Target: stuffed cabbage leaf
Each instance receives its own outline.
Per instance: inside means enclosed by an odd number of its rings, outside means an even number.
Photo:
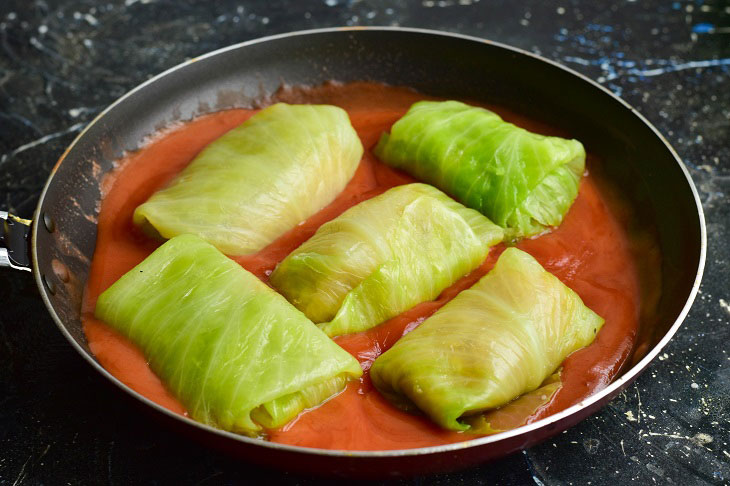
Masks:
[[[269,280],[285,297],[331,336],[366,330],[424,301],[435,299],[448,286],[481,264],[487,256],[490,247],[502,240],[503,231],[477,211],[464,207],[435,188],[426,184],[414,183],[393,188],[378,196],[354,206],[323,226],[307,241],[280,263]]]
[[[381,393],[395,405],[406,410],[419,409],[444,428],[461,431],[470,429],[470,424],[479,424],[477,431],[489,428],[474,415],[504,405],[523,394],[536,390],[559,366],[570,353],[591,343],[603,324],[603,319],[585,306],[577,294],[544,269],[532,256],[515,248],[507,248],[499,258],[494,268],[470,289],[465,290],[375,360],[370,370],[371,381]]]
[[[467,206],[478,210],[506,230],[505,238],[510,239],[537,234],[552,226],[558,226],[577,195],[580,178],[585,169],[585,150],[579,141],[535,134],[504,121],[496,114],[488,110],[453,101],[436,102],[423,101],[413,104],[407,114],[394,124],[390,134],[383,134],[374,152],[385,163],[408,172],[420,180],[434,185]]]
[[[156,193],[134,211],[134,222],[147,232],[167,238],[186,233],[196,234],[228,255],[242,255],[256,252],[333,201],[352,177],[361,159],[363,147],[344,110],[330,105],[290,105],[279,103],[262,110],[248,120],[211,143],[166,187]]]
[[[343,389],[349,379],[359,377],[362,372],[358,362],[330,339],[300,312],[265,284],[197,236],[184,234],[169,240],[100,295],[95,312],[96,316],[122,333],[141,348],[151,367],[183,404],[193,419],[227,430],[254,436],[261,432],[261,426],[272,428],[283,425],[304,409],[318,404]]]

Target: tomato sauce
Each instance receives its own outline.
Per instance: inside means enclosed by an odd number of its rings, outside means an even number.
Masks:
[[[488,414],[491,427],[506,430],[565,409],[606,386],[628,360],[636,340],[641,302],[637,264],[632,254],[630,239],[590,171],[582,180],[578,197],[558,229],[517,244],[580,295],[584,302],[607,321],[591,345],[570,355],[562,365],[560,389],[546,400],[527,396]],[[140,349],[92,315],[98,295],[162,244],[144,235],[132,222],[132,211],[183,169],[204,146],[252,116],[257,111],[237,109],[206,115],[160,134],[140,150],[129,155],[104,179],[96,248],[83,302],[84,329],[92,352],[106,369],[131,388],[172,411],[183,414],[187,412],[150,369]],[[417,448],[472,439],[473,435],[442,430],[422,416],[398,411],[373,388],[367,371],[375,358],[461,291],[469,287],[490,270],[504,247],[498,244],[480,267],[443,292],[436,301],[423,303],[370,330],[336,338],[336,342],[359,360],[365,372],[361,379],[351,382],[344,391],[313,410],[308,410],[281,429],[268,431],[268,440],[308,447],[354,450],[379,450]],[[379,162],[370,152],[378,139],[416,101],[428,98],[411,90],[370,83],[328,84],[315,88],[283,88],[272,101],[336,104],[345,108],[366,150],[354,177],[334,202],[254,255],[234,259],[265,282],[277,263],[312,235],[319,226],[355,204],[414,179]],[[538,133],[566,136],[551,127],[526,119],[499,107],[488,106],[508,120]],[[601,162],[589,155],[587,165],[589,170]]]

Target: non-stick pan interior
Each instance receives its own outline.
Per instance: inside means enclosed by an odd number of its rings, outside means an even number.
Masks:
[[[428,94],[499,104],[562,129],[584,143],[589,151],[603,158],[602,174],[621,192],[630,210],[634,229],[646,228],[658,241],[662,263],[651,272],[661,289],[659,304],[643,316],[644,353],[658,343],[683,312],[701,270],[703,250],[703,220],[689,177],[662,138],[632,109],[591,82],[563,68],[523,52],[484,41],[434,33],[391,29],[314,31],[235,46],[184,64],[134,90],[97,118],[75,142],[62,159],[43,195],[36,218],[35,251],[37,274],[61,328],[83,352],[90,355],[79,319],[81,297],[94,249],[102,178],[125,151],[137,149],[145,138],[174,123],[205,113],[233,107],[249,107],[275,92],[282,84],[315,85],[331,80],[344,81],[369,80],[411,87]]]

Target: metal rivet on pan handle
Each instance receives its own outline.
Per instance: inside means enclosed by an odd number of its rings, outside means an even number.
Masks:
[[[43,222],[46,229],[49,233],[53,233],[55,230],[55,223],[53,219],[51,218],[47,212],[43,212],[42,219]]]
[[[50,280],[47,276],[47,275],[43,274],[42,276],[42,280],[46,288],[51,295],[55,295],[57,288],[54,282]]]

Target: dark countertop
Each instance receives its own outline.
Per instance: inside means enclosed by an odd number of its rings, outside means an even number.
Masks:
[[[567,0],[549,1],[428,0],[391,5],[385,1],[330,0],[305,2],[257,1],[118,0],[98,3],[90,0],[3,0],[0,6],[0,207],[29,218],[51,167],[72,139],[99,111],[145,79],[189,58],[230,44],[275,33],[338,25],[398,25],[446,30],[488,38],[533,51],[586,74],[622,96],[659,128],[681,155],[696,182],[705,210],[709,241],[707,265],[701,291],[685,323],[657,361],[635,383],[600,412],[550,441],[492,464],[452,474],[405,480],[397,484],[625,484],[629,483],[730,484],[730,258],[730,4],[725,1],[629,1],[613,3]],[[121,483],[226,484],[253,482],[316,484],[314,480],[263,470],[206,450],[171,433],[139,413],[87,365],[65,341],[46,312],[30,275],[0,270],[0,485]]]

